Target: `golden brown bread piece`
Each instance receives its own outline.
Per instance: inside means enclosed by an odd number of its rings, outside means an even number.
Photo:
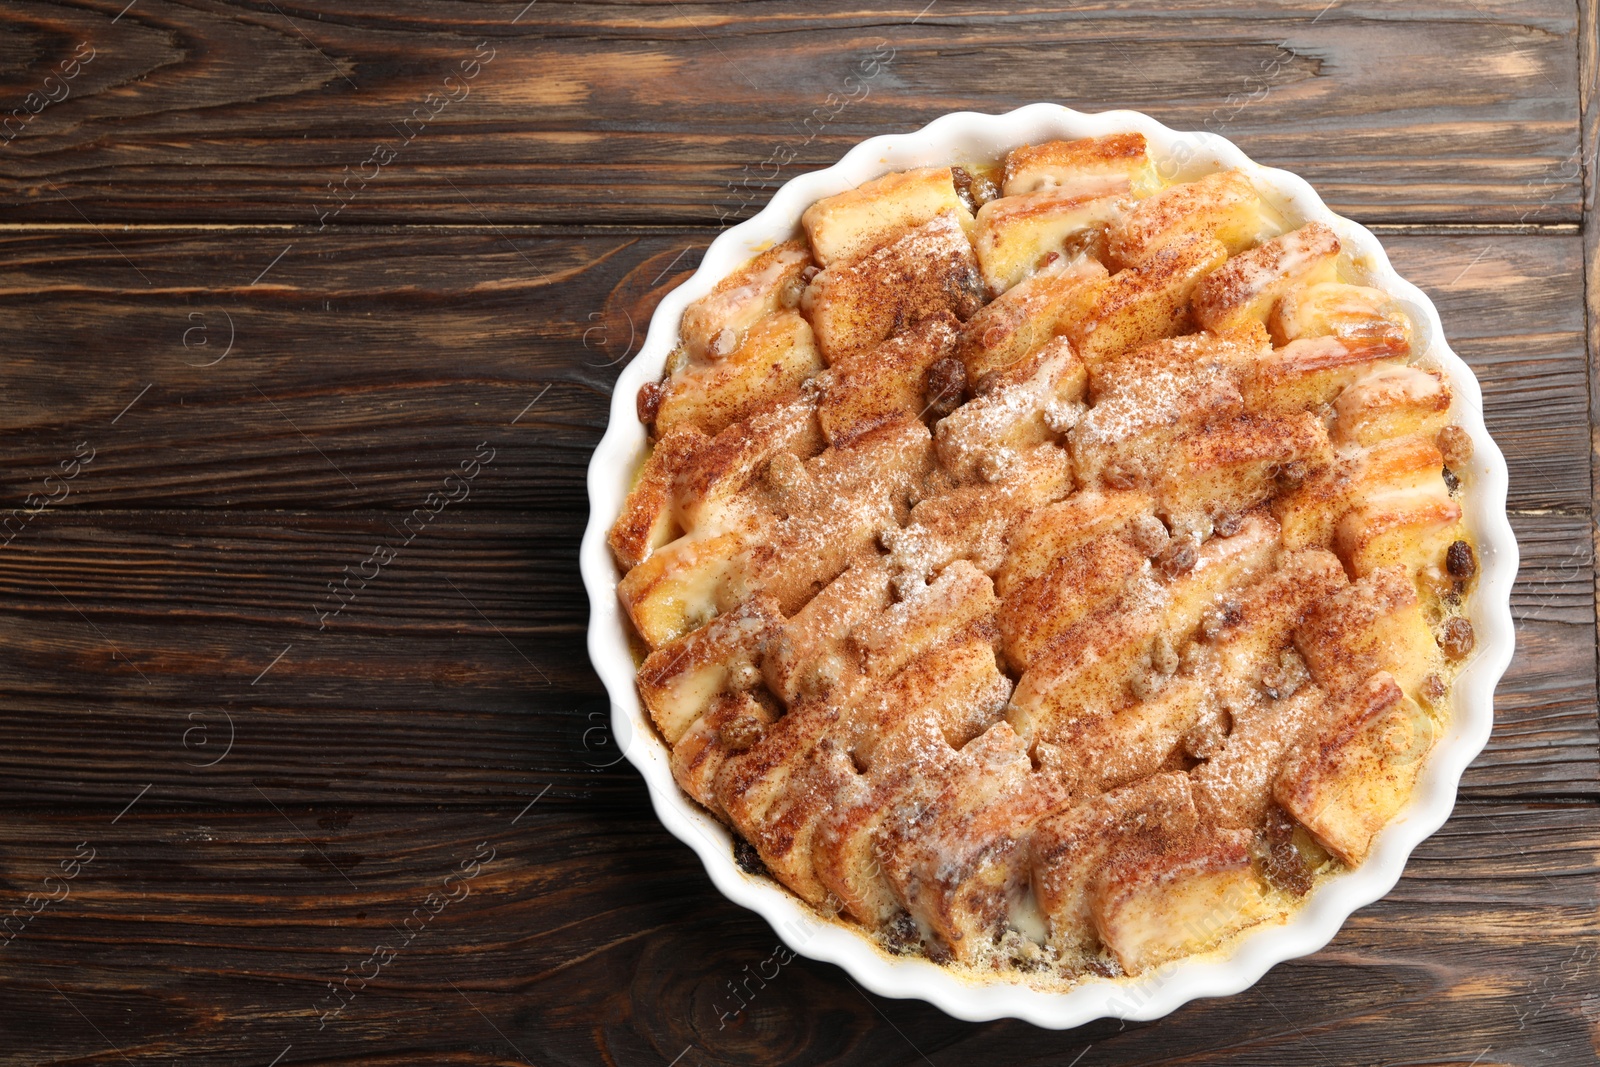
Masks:
[[[1095,538],[1056,560],[1046,573],[1013,589],[1000,605],[999,620],[1007,660],[1018,670],[1025,670],[1052,641],[1091,613],[1120,596],[1132,580],[1149,570],[1147,555],[1117,532]]]
[[[718,693],[705,713],[684,732],[672,750],[671,765],[674,778],[685,791],[719,818],[726,820],[728,816],[715,795],[715,778],[728,757],[746,750],[759,739],[777,717],[768,702],[748,690]]]
[[[1265,412],[1297,412],[1333,402],[1352,383],[1387,365],[1403,363],[1411,354],[1408,346],[1396,346],[1387,340],[1325,336],[1295,340],[1264,355],[1244,384],[1245,402],[1254,410]]]
[[[1334,281],[1325,281],[1291,289],[1283,294],[1267,320],[1274,344],[1283,345],[1298,339],[1331,336],[1350,341],[1371,341],[1398,350],[1409,350],[1412,344],[1413,326],[1407,313],[1395,298],[1378,289]]]
[[[1001,192],[1007,197],[1034,192],[1042,189],[1103,190],[1108,193],[1127,193],[1138,198],[1148,195],[1159,187],[1159,179],[1148,156],[1146,139],[1142,134],[1131,132],[1066,141],[1055,141],[1015,148],[1005,157]]]
[[[1428,675],[1441,669],[1440,652],[1423,615],[1421,601],[1405,566],[1382,567],[1323,598],[1312,606],[1294,633],[1294,643],[1318,683],[1339,698],[1381,670],[1390,674],[1407,695],[1417,698]]]
[[[858,657],[846,647],[851,629],[878,616],[891,604],[889,571],[874,557],[856,562],[824,588],[787,621],[769,641],[762,665],[768,687],[788,705],[804,699],[825,698],[833,689],[846,685],[861,674]]]
[[[1327,716],[1297,745],[1274,782],[1274,795],[1278,802],[1316,837],[1321,844],[1350,865],[1361,863],[1375,835],[1404,804],[1422,763],[1437,739],[1437,727],[1429,715],[1404,693],[1391,675],[1379,671],[1348,691],[1329,708]]]
[[[995,479],[952,487],[925,497],[913,507],[906,527],[880,535],[880,543],[889,548],[888,563],[895,572],[896,590],[906,596],[955,559],[965,559],[986,574],[994,574],[1004,561],[1007,541],[1014,526],[1034,510],[1071,493],[1073,484],[1071,464],[1065,451],[1045,443],[1009,456]]]
[[[1201,232],[1174,238],[1137,263],[1117,272],[1094,288],[1085,299],[1085,311],[1062,327],[1092,370],[1103,360],[1180,332],[1188,316],[1191,297],[1200,280],[1227,260],[1227,246]]]
[[[1370,446],[1385,440],[1414,436],[1432,441],[1447,424],[1452,395],[1439,373],[1412,366],[1388,366],[1374,369],[1351,383],[1339,394],[1334,404],[1334,439],[1340,442]]]
[[[1033,822],[1061,802],[1037,782],[1024,744],[1003,720],[964,747],[938,774],[938,784],[914,818],[904,818],[888,823],[880,853],[898,897],[912,917],[958,959],[971,962],[996,941],[1009,923],[1012,908],[1026,889],[1030,876],[1028,838]]]
[[[1291,416],[1246,414],[1186,435],[1175,444],[1155,485],[1161,511],[1171,521],[1192,521],[1194,517],[1237,514],[1267,501],[1276,493],[1278,472],[1296,463],[1311,470],[1329,464],[1332,455],[1323,421],[1310,412],[1299,412]]]
[[[1047,919],[1049,943],[1059,951],[1092,949],[1099,936],[1091,909],[1092,892],[1108,853],[1147,824],[1166,826],[1179,833],[1196,826],[1198,819],[1187,774],[1172,772],[1152,776],[1086,800],[1040,820],[1031,838],[1032,885],[1036,901]]]
[[[1127,974],[1136,975],[1173,957],[1199,952],[1265,917],[1264,885],[1254,870],[1251,855],[1252,831],[1203,826],[1183,832],[1159,823],[1120,841],[1091,889],[1091,910],[1096,931]]]
[[[932,466],[931,438],[922,423],[906,420],[878,428],[841,447],[830,448],[804,464],[804,478],[785,517],[764,526],[761,539],[751,539],[740,555],[729,587],[737,598],[764,592],[775,598],[786,616],[793,614],[873,544],[882,530],[898,524],[906,513],[911,493]]]
[[[956,354],[966,368],[969,387],[976,391],[991,373],[1012,366],[1051,341],[1063,317],[1075,311],[1109,275],[1101,263],[1088,255],[1072,259],[1060,256],[985,305],[965,322]]]
[[[1105,231],[1120,220],[1129,203],[1122,196],[1106,195],[1105,188],[1080,191],[1068,185],[990,200],[978,210],[971,242],[987,288],[990,294],[1001,295],[1056,258],[1073,259],[1084,255],[1100,261],[1105,255]]]
[[[855,261],[899,237],[939,217],[950,215],[965,229],[972,225],[972,216],[956,192],[950,167],[931,167],[887,174],[834,196],[817,201],[804,212],[801,221],[817,263],[824,268]]]
[[[933,364],[953,353],[960,324],[948,311],[941,311],[869,349],[850,353],[835,360],[818,405],[818,418],[830,444],[845,445],[871,430],[898,419],[922,420],[930,407],[927,395],[927,375]]]
[[[622,511],[609,533],[608,542],[616,559],[625,571],[637,566],[654,550],[667,544],[682,532],[677,525],[673,487],[677,473],[695,451],[709,440],[703,433],[693,429],[661,437],[650,453],[624,503]]]
[[[1053,440],[1068,428],[1081,410],[1087,383],[1086,368],[1065,338],[1056,338],[1029,356],[993,374],[986,390],[939,421],[935,429],[935,442],[942,467],[959,480],[990,479],[1017,453]]]
[[[752,326],[779,311],[796,307],[804,284],[802,275],[813,262],[804,241],[794,240],[774,246],[758,255],[717,284],[710,293],[691,304],[685,310],[680,327],[683,350],[690,364],[721,359],[739,348]]]
[[[691,427],[712,435],[770,405],[796,397],[803,383],[824,367],[809,324],[796,312],[787,309],[770,315],[751,324],[733,350],[717,359],[691,363],[666,384],[655,421],[657,433],[665,434]]]
[[[965,322],[984,302],[983,285],[976,260],[961,223],[954,214],[946,212],[850,262],[831,265],[813,278],[802,297],[801,308],[811,322],[819,347],[830,365],[869,349],[925,319],[948,313]]]
[[[1239,171],[1220,171],[1189,182],[1173,185],[1141,201],[1110,234],[1109,251],[1114,261],[1125,266],[1144,263],[1161,250],[1196,235],[1220,242],[1230,255],[1242,252],[1277,229],[1246,175]]]
[[[1335,280],[1336,260],[1342,246],[1333,231],[1323,223],[1312,222],[1298,229],[1270,239],[1231,257],[1224,265],[1207,276],[1197,288],[1194,298],[1195,321],[1204,329],[1220,333],[1239,329],[1249,322],[1264,323],[1284,295],[1305,285]]]
[[[1081,483],[1116,488],[1152,485],[1167,463],[1167,456],[1180,438],[1209,424],[1242,413],[1244,406],[1237,382],[1240,364],[1254,357],[1255,347],[1236,340],[1197,335],[1154,342],[1100,364],[1090,376],[1092,405],[1069,433],[1072,452]]]

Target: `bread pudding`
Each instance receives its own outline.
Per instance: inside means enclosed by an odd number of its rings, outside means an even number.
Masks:
[[[1166,182],[1137,133],[1022,146],[1000,159],[894,172],[810,205],[794,238],[765,249],[686,309],[665,375],[637,395],[653,444],[609,536],[638,649],[637,687],[684,791],[734,832],[742,867],[765,871],[819,912],[856,925],[887,951],[1040,983],[1133,974],[1219,947],[1245,928],[1286,918],[1328,873],[1362,864],[1376,835],[1402,807],[1448,714],[1451,683],[1474,643],[1463,609],[1478,566],[1459,502],[1471,438],[1451,418],[1451,388],[1424,356],[1414,314],[1368,280],[1327,224],[1294,220],[1235,169]]]

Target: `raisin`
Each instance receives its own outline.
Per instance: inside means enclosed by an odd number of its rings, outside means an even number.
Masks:
[[[1452,425],[1440,430],[1435,441],[1448,467],[1457,468],[1464,466],[1473,456],[1473,445],[1470,435],[1463,427]]]
[[[758,742],[764,732],[762,724],[755,718],[745,715],[738,715],[722,725],[718,731],[718,736],[724,747],[734,752],[744,752]]]
[[[980,206],[976,201],[972,190],[973,179],[971,174],[960,166],[951,168],[952,181],[957,194],[969,211],[976,212]]]
[[[806,484],[807,474],[800,460],[792,452],[780,451],[773,455],[766,465],[763,476],[766,486],[773,492],[783,496],[791,496],[799,493]]]
[[[733,844],[733,858],[741,870],[747,874],[759,876],[769,874],[768,870],[757,849],[742,837],[735,837]]]
[[[1311,872],[1304,857],[1294,843],[1295,824],[1288,814],[1275,805],[1268,814],[1264,828],[1264,835],[1268,848],[1264,866],[1268,879],[1275,885],[1297,896],[1304,896],[1312,886]]]
[[[1262,685],[1265,692],[1272,700],[1285,699],[1292,696],[1311,680],[1307,667],[1297,652],[1292,649],[1285,649],[1280,654],[1276,665],[1265,670],[1262,676]]]
[[[930,366],[926,374],[925,394],[926,410],[937,418],[941,418],[955,410],[963,402],[966,380],[965,366],[959,359],[946,358],[937,361]]]
[[[1213,640],[1227,627],[1237,624],[1242,618],[1242,612],[1238,602],[1225,599],[1222,603],[1206,609],[1201,615],[1200,633],[1207,640]]]
[[[650,381],[640,387],[636,400],[637,415],[641,423],[650,424],[654,422],[658,414],[664,395],[665,389],[660,381]]]
[[[1304,483],[1307,473],[1307,465],[1304,461],[1296,460],[1281,465],[1276,472],[1276,483],[1282,490],[1291,490],[1298,489]]]
[[[1456,579],[1467,580],[1475,575],[1477,566],[1474,554],[1469,544],[1463,540],[1456,540],[1448,547],[1446,555],[1446,564],[1449,574]]]
[[[708,353],[712,358],[721,359],[731,354],[737,346],[739,338],[737,333],[731,328],[724,328],[713,337],[708,347]]]
[[[1170,535],[1164,523],[1153,514],[1144,513],[1135,517],[1130,526],[1130,534],[1133,545],[1147,556],[1155,556],[1168,546]]]
[[[1217,536],[1230,537],[1238,533],[1243,524],[1243,517],[1235,512],[1218,516],[1213,519],[1213,531]]]
[[[1449,619],[1445,624],[1439,644],[1441,648],[1450,659],[1455,660],[1463,659],[1473,650],[1475,639],[1473,628],[1470,622],[1464,618],[1457,616]]]
[[[951,168],[953,184],[958,196],[969,210],[975,213],[984,203],[998,195],[999,191],[991,180],[980,173],[974,173],[962,167],[957,166]]]
[[[1449,691],[1448,685],[1438,673],[1429,673],[1423,680],[1420,691],[1423,698],[1431,707],[1439,708]]]
[[[1446,467],[1442,469],[1442,476],[1448,491],[1452,494],[1456,493],[1460,487],[1460,479],[1450,468]]]
[[[1108,465],[1103,474],[1102,479],[1106,486],[1115,490],[1126,490],[1131,489],[1138,484],[1140,475],[1136,464],[1125,460],[1118,460]]]
[[[1192,537],[1175,538],[1156,556],[1155,564],[1168,579],[1174,579],[1192,570],[1197,560],[1197,547]]]
[[[807,284],[800,276],[796,275],[785,280],[779,293],[779,301],[782,307],[791,310],[799,306]]]
[[[908,913],[901,912],[885,925],[882,932],[882,939],[886,948],[896,954],[903,955],[915,952],[921,944],[921,936],[916,924]]]
[[[1161,674],[1170,676],[1177,671],[1179,664],[1179,657],[1169,636],[1165,633],[1160,633],[1152,644],[1150,655],[1151,665],[1153,669]]]
[[[743,660],[729,667],[727,685],[730,691],[739,692],[751,690],[762,680],[761,670],[751,660]],[[724,741],[728,740],[724,727]],[[750,744],[745,744],[743,748],[748,748]],[[740,729],[748,731],[747,726]],[[759,739],[759,732],[754,736]]]
[[[1136,700],[1142,703],[1152,701],[1168,683],[1170,677],[1149,665],[1141,665],[1129,676],[1129,689]]]

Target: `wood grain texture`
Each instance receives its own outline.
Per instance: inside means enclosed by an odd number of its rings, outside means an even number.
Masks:
[[[197,218],[331,224],[440,221],[715,222],[748,215],[780,180],[829,163],[865,136],[912,128],[953,109],[1000,111],[1045,98],[1092,111],[1138,108],[1177,128],[1208,128],[1235,138],[1255,159],[1301,172],[1339,210],[1363,221],[1577,221],[1581,192],[1571,161],[1579,148],[1574,5],[1554,0],[1425,4],[1175,4],[1158,11],[1129,0],[1080,8],[945,1],[866,8],[851,3],[543,4],[529,12],[522,1],[444,4],[140,2],[118,19],[119,3],[65,5],[19,0],[2,13],[0,100],[18,108],[84,42],[96,57],[3,148],[0,199],[10,218],[74,223]],[[483,41],[493,56],[469,82],[459,77]],[[891,57],[884,66],[862,63],[876,51]]]
[[[778,955],[771,929],[715,894],[691,853],[659,828],[635,779],[618,798],[589,812],[556,812],[515,802],[466,811],[370,810],[288,803],[255,811],[167,810],[141,802],[113,823],[116,806],[0,817],[8,898],[61,891],[43,879],[74,853],[94,857],[3,951],[0,1024],[16,1062],[168,1064],[174,1054],[221,1065],[378,1063],[529,1064],[806,1064],[1064,1064],[1091,1047],[1080,1063],[1302,1064],[1595,1064],[1600,1025],[1595,945],[1600,820],[1593,806],[1460,805],[1450,823],[1420,847],[1393,893],[1355,915],[1323,953],[1277,967],[1252,989],[1228,999],[1195,1003],[1154,1024],[1103,1022],[1056,1034],[1011,1021],[973,1027],[923,1004],[867,996],[837,967]],[[351,980],[339,1014],[327,983]],[[455,896],[434,914],[428,894]]]
[[[1592,222],[1598,130],[1595,3],[1530,0],[1023,3],[661,2],[122,0],[13,0],[0,11],[0,852],[0,1064],[319,1065],[1075,1064],[1576,1065],[1600,1063],[1600,727],[1596,711],[1595,454],[1600,444],[1600,239]],[[1090,110],[1137,107],[1178,128],[1210,128],[1312,181],[1336,210],[1377,226],[1394,264],[1438,303],[1449,340],[1482,380],[1489,426],[1507,454],[1522,569],[1513,596],[1519,651],[1496,695],[1496,727],[1447,825],[1419,848],[1393,892],[1353,917],[1324,951],[1277,967],[1252,989],[1147,1023],[1101,1022],[1058,1035],[1013,1022],[966,1025],[924,1004],[864,995],[840,969],[797,958],[763,984],[778,944],[770,927],[717,894],[691,851],[665,833],[606,726],[608,703],[587,662],[576,546],[588,513],[583,477],[620,369],[637,351],[656,301],[695,267],[719,223],[751,215],[783,179],[832,162],[857,141],[960,109],[997,111],[1042,98]],[[487,447],[469,491],[420,525],[405,520]],[[399,547],[395,561],[361,582],[377,544]],[[88,47],[95,57],[62,83],[63,61]],[[59,895],[21,928],[4,917]]]
[[[473,493],[473,506],[582,508],[587,457],[603,431],[615,375],[641,344],[655,301],[693,268],[709,239],[705,231],[484,230],[359,233],[151,232],[114,235],[115,248],[95,233],[0,235],[0,330],[16,342],[0,404],[0,499],[21,503],[85,439],[97,454],[61,507],[179,506],[297,508],[415,507],[482,440],[499,450],[492,472]],[[1489,423],[1511,464],[1514,509],[1586,509],[1590,503],[1581,238],[1494,233],[1450,236],[1385,235],[1396,268],[1435,297],[1454,348],[1473,366],[1483,384]]]
[[[16,710],[0,755],[0,803],[121,803],[149,784],[151,804],[262,803],[259,787],[292,802],[479,804],[552,786],[544,805],[585,808],[633,776],[609,734],[609,703],[587,664],[583,643],[586,608],[575,560],[583,513],[447,510],[407,545],[396,536],[393,513],[66,512],[50,516],[0,552],[0,647],[0,703]],[[1465,796],[1598,797],[1593,577],[1586,518],[1536,514],[1515,520],[1524,560],[1513,600],[1520,652],[1498,690],[1495,735],[1462,781]],[[360,571],[379,543],[397,548],[397,559],[368,583],[352,583],[344,611],[326,583]]]

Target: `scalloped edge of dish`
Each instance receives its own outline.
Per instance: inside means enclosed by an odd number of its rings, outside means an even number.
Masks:
[[[876,136],[858,144],[831,167],[798,176],[779,188],[761,212],[716,237],[692,277],[664,297],[654,313],[643,346],[620,374],[613,393],[608,427],[587,468],[591,514],[580,551],[580,567],[590,603],[588,653],[610,696],[613,735],[644,778],[660,822],[699,855],[714,885],[729,899],[762,915],[794,952],[843,967],[860,985],[884,996],[922,999],[965,1021],[1020,1018],[1044,1028],[1064,1029],[1107,1017],[1141,1021],[1158,1018],[1195,999],[1230,995],[1254,985],[1274,964],[1316,952],[1331,940],[1354,911],[1384,896],[1398,880],[1412,851],[1449,818],[1462,772],[1490,739],[1494,688],[1511,660],[1515,642],[1509,595],[1518,567],[1518,547],[1505,512],[1508,477],[1505,460],[1484,424],[1481,390],[1470,368],[1449,348],[1434,303],[1394,271],[1380,242],[1365,228],[1332,212],[1304,178],[1257,164],[1229,141],[1212,133],[1174,131],[1142,113],[1122,110],[1091,114],[1040,102],[999,115],[951,112],[910,133]],[[1164,178],[1230,167],[1246,170],[1261,193],[1299,219],[1330,224],[1370,280],[1411,304],[1428,342],[1421,358],[1445,372],[1455,395],[1452,412],[1474,439],[1474,457],[1465,475],[1464,518],[1477,543],[1481,572],[1468,608],[1478,647],[1452,687],[1451,719],[1426,760],[1407,806],[1380,832],[1364,864],[1324,879],[1285,921],[1252,927],[1208,954],[1188,957],[1132,979],[1091,979],[1061,992],[1041,989],[1013,977],[979,981],[920,958],[892,958],[856,929],[818,915],[778,883],[742,872],[733,861],[731,832],[682,792],[670,773],[669,752],[650,724],[635,689],[636,667],[616,589],[620,576],[605,539],[649,442],[635,411],[635,393],[645,381],[661,375],[685,307],[755,253],[798,232],[799,214],[813,202],[892,170],[998,158],[1019,144],[1134,131],[1144,133]]]

